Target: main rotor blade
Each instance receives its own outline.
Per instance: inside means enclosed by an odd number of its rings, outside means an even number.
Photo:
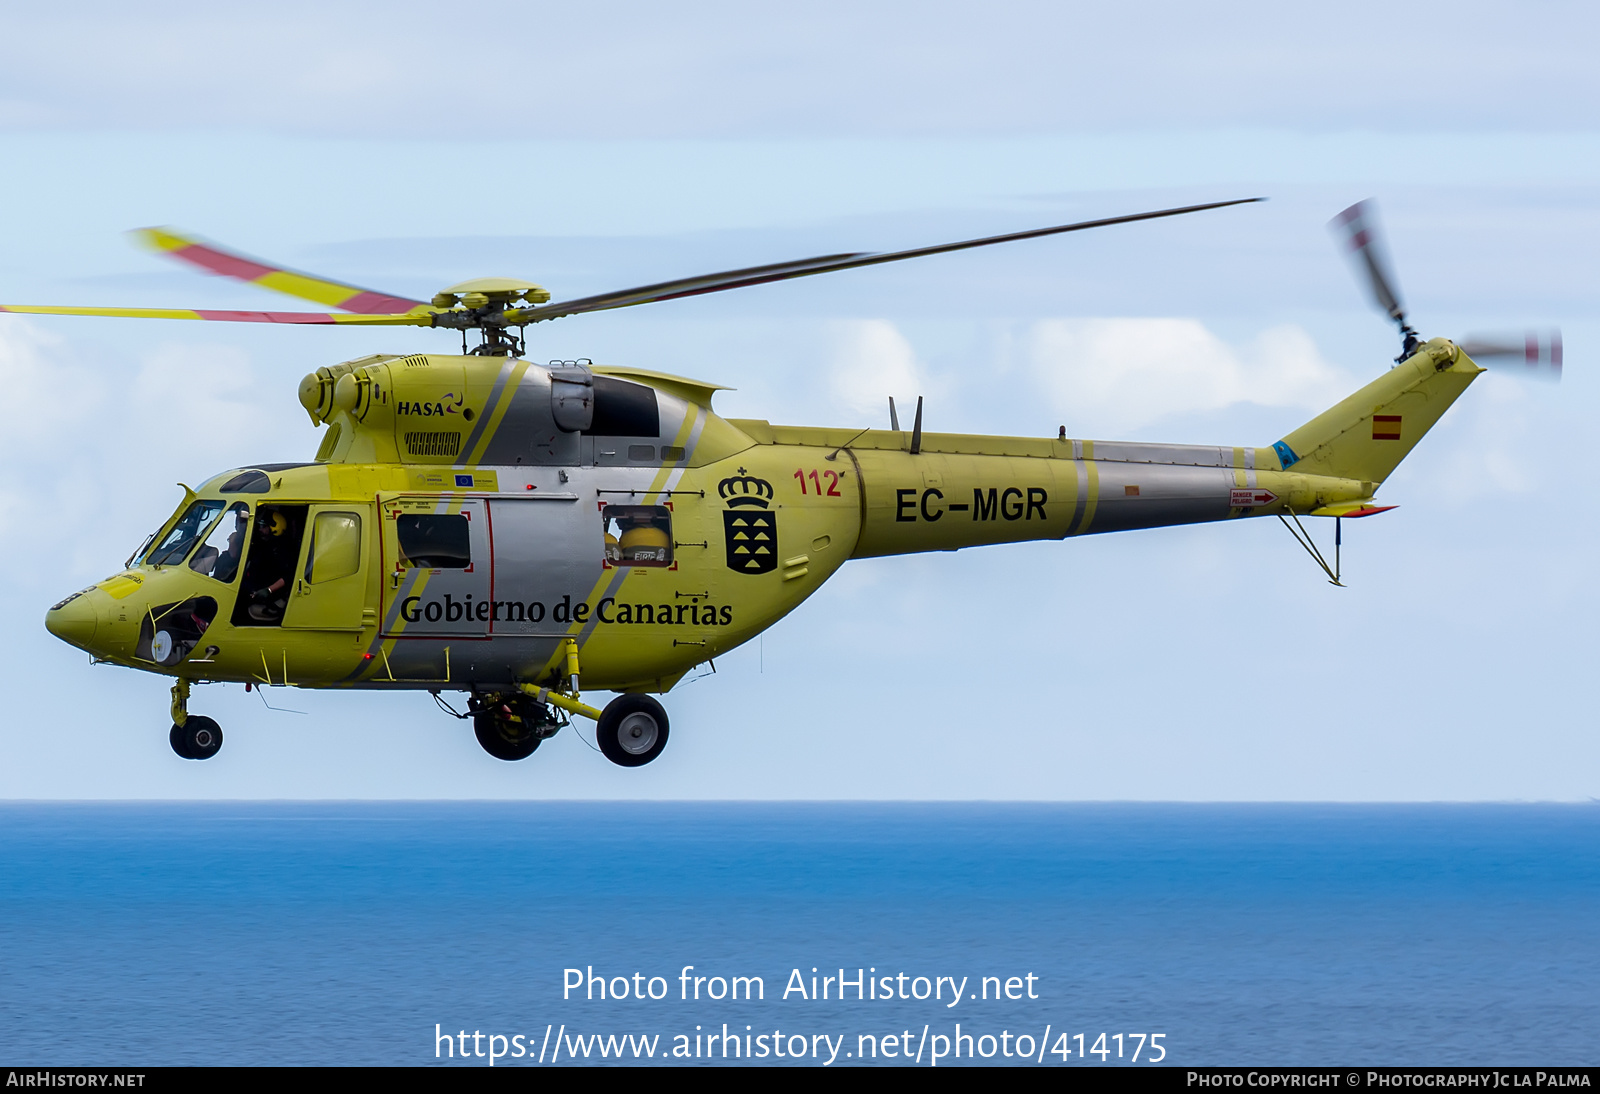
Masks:
[[[196,237],[183,235],[171,228],[146,228],[129,233],[153,250],[211,273],[258,285],[292,296],[358,314],[394,314],[432,306],[425,302],[369,290],[310,274],[275,266],[220,247]]]
[[[1363,274],[1374,299],[1390,318],[1404,326],[1405,320],[1404,311],[1394,286],[1396,282],[1390,271],[1381,231],[1377,224],[1375,204],[1367,200],[1358,202],[1344,210],[1329,222],[1329,226]]]
[[[434,311],[418,314],[359,314],[138,308],[0,305],[0,312],[27,314],[94,316],[314,325],[357,324],[384,326],[432,326]]]
[[[532,323],[569,315],[617,308],[708,293],[925,256],[1100,227],[1173,216],[1265,200],[1261,197],[1208,203],[1074,223],[889,253],[856,253],[832,255],[692,277],[536,307],[506,311],[505,320],[508,324]]]
[[[1508,335],[1469,337],[1458,343],[1458,347],[1469,357],[1478,362],[1501,360],[1519,374],[1532,378],[1557,382],[1561,379],[1563,364],[1563,346],[1560,331],[1553,329],[1543,332],[1531,330],[1520,336]]]

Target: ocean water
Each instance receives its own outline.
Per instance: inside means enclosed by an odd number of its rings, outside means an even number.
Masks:
[[[468,803],[0,805],[0,1062],[6,1065],[345,1064],[488,1066],[618,1062],[802,1066],[1116,1063],[1216,1064],[1593,1065],[1600,1022],[1600,807],[1486,806]],[[733,977],[759,978],[759,999],[729,998]]]

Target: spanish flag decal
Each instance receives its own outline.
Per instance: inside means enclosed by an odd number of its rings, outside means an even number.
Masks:
[[[1402,415],[1374,415],[1372,421],[1373,425],[1372,440],[1401,440]]]

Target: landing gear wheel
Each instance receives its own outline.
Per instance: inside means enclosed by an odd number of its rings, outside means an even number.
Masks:
[[[652,697],[644,694],[622,694],[604,708],[596,729],[597,741],[602,753],[614,763],[627,767],[644,766],[661,754],[668,740],[668,718],[662,705]]]
[[[202,760],[211,758],[220,750],[223,740],[222,732],[217,722],[205,716],[189,715],[182,727],[174,724],[169,735],[169,742],[175,753],[183,759]]]
[[[477,712],[473,716],[475,735],[481,747],[493,757],[503,761],[516,761],[528,758],[537,748],[543,739],[538,735],[536,722],[521,709],[498,706]],[[516,710],[517,720],[510,718],[511,710]]]

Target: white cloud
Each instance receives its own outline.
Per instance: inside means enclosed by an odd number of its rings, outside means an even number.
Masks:
[[[37,441],[60,433],[62,414],[94,413],[105,395],[82,368],[69,363],[62,341],[27,321],[7,315],[0,323],[0,384],[8,394],[0,403],[0,453],[9,463],[30,453]]]
[[[1326,6],[1234,0],[1216,7],[1159,0],[1099,6],[1011,0],[985,5],[980,19],[967,4],[824,2],[795,7],[703,2],[669,6],[632,0],[600,5],[542,5],[533,32],[515,5],[500,7],[508,53],[485,53],[451,33],[430,33],[440,9],[417,0],[284,0],[272,5],[222,5],[186,0],[141,5],[84,0],[71,5],[8,5],[0,48],[0,91],[15,103],[0,124],[24,125],[39,117],[87,127],[258,126],[362,135],[462,127],[463,97],[508,104],[508,124],[570,137],[696,135],[1034,132],[1205,125],[1389,129],[1398,118],[1426,128],[1520,128],[1532,117],[1551,130],[1587,128],[1597,80],[1587,52],[1596,27],[1593,6],[1565,0],[1530,18],[1522,4],[1492,0],[1464,19],[1457,4],[1427,0],[1398,5],[1366,0],[1340,5],[1342,26],[1383,26],[1400,40],[1422,39],[1473,73],[1473,80],[1392,80],[1389,51],[1357,48],[1329,28]]]
[[[76,581],[113,572],[142,534],[162,522],[179,499],[177,480],[195,484],[215,473],[250,461],[283,456],[284,438],[303,432],[307,420],[279,386],[263,391],[254,381],[247,354],[231,347],[166,344],[148,354],[132,368],[119,361],[89,362],[73,345],[18,317],[0,319],[0,381],[9,395],[0,402],[0,460],[9,472],[0,489],[0,545],[36,558],[44,553],[64,561]],[[296,438],[290,454],[309,454],[306,440]]]
[[[1263,331],[1243,347],[1226,343],[1197,320],[1178,318],[1047,319],[1034,324],[1025,340],[1025,351],[1039,386],[1074,433],[1114,438],[1177,414],[1213,412],[1243,403],[1274,407],[1324,408],[1350,392],[1354,382],[1322,358],[1310,336],[1297,325],[1278,326]]]
[[[893,396],[902,415],[902,425],[909,429],[917,395],[929,396],[935,393],[928,373],[911,344],[893,323],[883,320],[852,320],[833,323],[830,386],[837,404],[861,415],[870,415],[874,426],[887,427],[888,397]]]

